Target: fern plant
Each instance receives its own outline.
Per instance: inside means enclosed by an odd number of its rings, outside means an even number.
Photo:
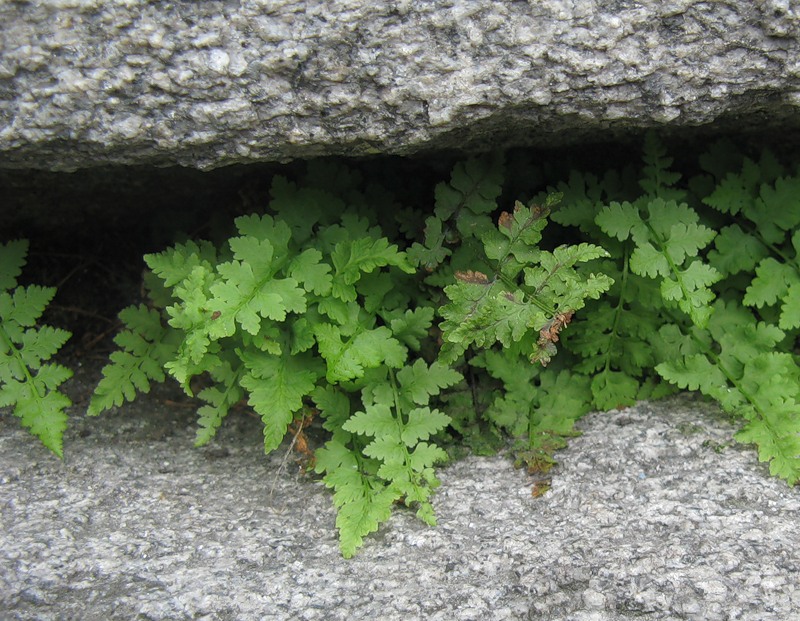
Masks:
[[[669,170],[672,160],[652,133],[645,142],[641,195],[633,200],[613,201],[613,193],[631,193],[614,182],[621,176],[611,175],[607,184],[574,176],[567,190],[576,202],[553,219],[577,227],[607,248],[617,264],[607,262],[598,269],[616,278],[608,298],[590,306],[565,347],[581,357],[574,370],[591,373],[593,403],[599,409],[632,404],[636,399],[658,397],[670,389],[657,384],[652,371],[678,388],[697,390],[718,401],[725,410],[747,422],[736,439],[757,445],[760,460],[770,462],[771,473],[793,484],[800,478],[800,423],[795,409],[798,369],[794,348],[800,325],[796,283],[800,283],[795,245],[800,248],[800,203],[793,191],[800,188],[797,177],[787,177],[775,158],[766,152],[759,164],[744,158],[740,175],[719,169],[716,149],[700,161],[710,174],[692,179],[685,190],[676,185],[681,176]],[[704,204],[730,217],[726,224]]]
[[[420,285],[404,252],[384,236],[376,221],[352,208],[347,211],[341,198],[322,189],[298,188],[281,177],[274,179],[270,214],[243,216],[236,220],[237,234],[219,249],[207,242],[179,244],[163,253],[147,256],[153,307],[128,308],[120,315],[127,328],[116,338],[121,350],[115,353],[91,402],[90,415],[118,405],[170,375],[193,395],[192,380],[202,375],[205,383],[196,396],[205,403],[199,410],[198,447],[210,441],[233,406],[244,399],[262,419],[265,452],[277,449],[292,423],[314,404],[333,438],[316,454],[316,469],[334,491],[343,554],[352,555],[364,536],[388,517],[388,509],[398,500],[417,507],[418,516],[432,523],[433,513],[427,496],[437,483],[431,467],[446,454],[427,440],[447,425],[449,419],[428,402],[443,388],[461,380],[459,373],[436,364],[426,365],[418,355],[434,318],[433,308],[420,298]],[[357,202],[353,187],[338,190]]]
[[[350,557],[398,502],[414,507],[419,518],[430,524],[436,522],[429,496],[438,483],[433,467],[448,458],[441,444],[447,439],[448,429],[469,430],[444,411],[457,393],[464,394],[461,355],[473,344],[487,347],[496,342],[533,344],[527,356],[550,355],[559,330],[587,297],[599,295],[610,281],[603,276],[583,275],[574,266],[605,252],[588,244],[545,252],[537,248],[553,198],[541,209],[518,206],[513,214],[502,212],[494,225],[503,160],[496,158],[457,165],[450,183],[438,186],[434,215],[427,219],[424,244],[412,244],[407,253],[389,239],[351,174],[323,166],[310,172],[311,183],[301,189],[280,176],[273,181],[269,213],[243,216],[235,220],[237,234],[220,247],[207,242],[186,242],[146,258],[151,306],[130,307],[120,314],[126,328],[115,338],[118,346],[89,405],[91,416],[129,400],[170,376],[205,403],[200,408],[196,445],[209,442],[233,406],[243,400],[262,418],[265,452],[276,450],[293,424],[305,418],[310,407],[317,411],[330,438],[314,455],[315,469],[333,491],[342,553]],[[475,260],[488,274],[457,271]],[[440,283],[448,281],[449,304],[443,307]],[[437,311],[445,317],[441,332],[433,325]],[[447,346],[440,352],[435,340],[439,334]],[[502,318],[507,309],[513,311],[513,320]],[[487,280],[473,288],[470,279]]]
[[[439,484],[433,469],[434,464],[447,460],[447,452],[428,440],[447,426],[451,419],[438,409],[429,407],[429,402],[444,389],[461,381],[462,377],[458,372],[436,362],[428,366],[421,358],[396,370],[389,368],[362,382],[362,408],[350,416],[350,401],[332,389],[321,389],[315,396],[327,429],[332,432],[332,439],[316,452],[316,471],[324,474],[324,483],[335,490],[334,503],[338,510],[336,524],[340,534],[340,544],[343,555],[348,558],[362,545],[364,535],[376,530],[379,524],[389,518],[392,505],[397,502],[417,506],[416,516],[432,526],[436,522],[429,495]]]
[[[472,344],[485,349],[498,342],[505,347],[520,341],[532,331],[540,333],[529,354],[531,360],[547,364],[555,353],[560,331],[567,325],[576,311],[583,307],[586,298],[598,298],[612,283],[608,276],[590,273],[584,277],[574,266],[608,255],[604,249],[591,244],[558,247],[552,253],[538,248],[548,208],[559,199],[554,196],[549,199],[544,208],[526,207],[518,202],[513,213],[501,212],[497,229],[487,229],[481,237],[485,255],[482,263],[491,267],[488,274],[478,270],[455,271],[456,282],[444,288],[449,301],[441,309],[443,338],[445,342],[441,355],[445,362],[454,362]]]
[[[800,417],[797,412],[800,401],[800,368],[792,352],[775,350],[786,334],[776,326],[757,321],[751,312],[735,303],[719,300],[713,308],[714,312],[706,329],[694,328],[682,333],[673,326],[666,326],[660,329],[662,362],[655,368],[662,376],[682,389],[697,390],[717,401],[725,411],[744,419],[746,423],[736,437],[739,442],[757,444],[760,460],[770,462],[770,474],[784,478],[791,486],[800,479]]]
[[[146,258],[149,303],[122,310],[117,346],[88,407],[90,416],[121,405],[170,377],[200,401],[196,446],[208,443],[235,406],[245,404],[261,417],[265,453],[276,450],[289,434],[298,438],[310,419],[318,420],[327,438],[315,451],[305,448],[308,464],[333,491],[342,554],[350,558],[399,503],[413,508],[423,522],[435,524],[431,493],[439,484],[435,468],[464,446],[483,454],[509,444],[518,464],[542,473],[554,465],[554,453],[576,434],[575,422],[588,411],[622,407],[684,389],[701,391],[742,422],[737,440],[755,445],[772,473],[793,484],[800,480],[800,372],[796,350],[800,333],[800,171],[789,171],[767,152],[757,160],[734,154],[729,145],[714,147],[699,159],[702,173],[685,180],[654,134],[645,140],[641,170],[610,171],[601,176],[574,172],[553,187],[522,189],[531,199],[503,210],[504,157],[497,153],[456,164],[448,181],[436,185],[432,209],[376,209],[374,205],[397,205],[392,195],[336,163],[312,163],[300,184],[276,176],[265,211],[235,219],[235,234],[221,244],[189,240]],[[3,248],[0,303],[2,347],[0,405],[15,405],[24,423],[58,454],[68,400],[56,390],[69,372],[47,361],[69,334],[34,326],[52,291],[16,286],[27,245],[14,241]]]
[[[70,399],[58,389],[73,373],[61,364],[50,361],[72,334],[62,329],[38,325],[39,319],[56,292],[55,288],[35,285],[18,286],[18,278],[26,261],[28,243],[25,239],[0,244],[0,407],[12,407],[14,415],[49,449],[59,457],[63,457],[63,434],[67,426],[68,416],[66,410],[71,404]]]
[[[593,244],[562,245],[549,252],[539,246],[551,211],[562,198],[557,191],[543,197],[539,204],[524,205],[517,200],[513,212],[498,211],[498,198],[502,192],[503,159],[496,155],[456,165],[449,182],[436,186],[434,212],[425,222],[424,243],[414,243],[409,251],[409,257],[430,275],[425,282],[444,289],[440,304],[442,346],[438,357],[444,364],[468,365],[473,394],[458,398],[459,407],[454,408],[452,425],[471,448],[485,451],[496,445],[492,440],[510,433],[517,462],[533,471],[545,471],[553,465],[553,452],[565,446],[565,438],[574,435],[574,422],[589,410],[587,399],[568,390],[566,399],[557,398],[557,388],[572,380],[569,372],[562,368],[543,369],[555,354],[560,334],[587,299],[598,298],[612,283],[612,278],[583,269],[582,264],[607,255],[605,250]],[[501,385],[498,391],[473,371],[483,369]],[[579,377],[572,388],[585,385]],[[490,398],[476,396],[488,392]]]

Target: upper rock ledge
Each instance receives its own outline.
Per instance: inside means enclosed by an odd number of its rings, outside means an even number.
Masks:
[[[363,2],[355,0],[254,0],[141,2],[137,0],[14,0],[0,3],[0,167],[63,170],[110,164],[181,165],[206,169],[228,164],[327,155],[408,154],[435,149],[472,149],[526,145],[547,146],[653,126],[684,127],[719,123],[738,128],[774,123],[800,127],[800,6],[793,0],[516,0],[404,0]]]

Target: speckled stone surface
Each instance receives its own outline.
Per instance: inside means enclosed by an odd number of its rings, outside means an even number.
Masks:
[[[686,396],[584,418],[580,425],[585,433],[560,454],[551,492],[533,499],[528,475],[512,468],[506,457],[469,458],[443,469],[434,504],[440,525],[428,528],[407,512],[398,511],[351,561],[338,554],[331,497],[323,487],[300,474],[291,460],[261,454],[258,422],[243,415],[230,418],[211,447],[192,449],[192,415],[158,395],[96,420],[73,419],[65,445],[66,459],[59,463],[5,415],[0,420],[0,619],[10,620],[259,620],[263,619],[352,620],[386,619],[603,621],[608,620],[786,621],[800,618],[800,491],[771,478],[749,448],[729,444],[732,427],[709,406]]]
[[[547,0],[440,0],[369,2],[317,0],[164,1],[143,3],[131,0],[43,0],[0,4],[0,167],[66,170],[109,164],[181,165],[206,169],[230,164],[329,155],[407,154],[440,149],[484,149],[512,146],[552,146],[649,127],[693,128],[718,121],[730,129],[800,126],[800,7],[791,0],[710,2],[694,0],[645,1]]]

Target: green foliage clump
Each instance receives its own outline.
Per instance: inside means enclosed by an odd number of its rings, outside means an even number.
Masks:
[[[700,158],[700,173],[685,180],[655,135],[645,139],[642,168],[595,174],[574,172],[553,187],[518,188],[531,199],[504,210],[505,157],[495,154],[456,164],[449,181],[437,184],[432,210],[380,208],[397,202],[386,190],[364,184],[359,175],[335,163],[311,163],[301,184],[276,176],[264,212],[236,218],[234,235],[221,244],[190,240],[146,257],[149,303],[124,309],[117,347],[89,404],[90,416],[120,405],[171,377],[200,402],[196,446],[208,444],[232,409],[245,403],[262,419],[264,452],[272,452],[290,435],[333,494],[342,553],[349,558],[401,503],[430,525],[436,523],[430,496],[439,483],[435,468],[464,447],[483,455],[509,445],[518,466],[546,473],[586,412],[624,407],[685,389],[701,391],[743,424],[735,438],[757,446],[759,458],[791,485],[800,480],[800,369],[796,352],[800,333],[800,171],[788,171],[767,151],[757,161],[737,154],[729,144],[716,146]],[[321,424],[325,444],[312,451],[301,434],[312,418]],[[45,361],[60,342],[52,338],[49,350],[33,347]],[[4,335],[13,325],[0,297]],[[17,273],[0,274],[0,284],[13,288]],[[29,328],[44,306],[40,303],[25,319]],[[531,169],[525,177],[540,180],[542,171]]]
[[[537,248],[553,198],[541,208],[518,205],[513,213],[501,213],[494,223],[502,177],[502,159],[496,158],[456,166],[451,183],[438,186],[434,214],[427,219],[424,243],[390,239],[383,229],[413,233],[413,225],[380,221],[354,177],[343,169],[318,164],[310,169],[308,182],[301,188],[281,177],[274,178],[268,212],[236,218],[236,234],[221,246],[191,240],[147,257],[150,305],[127,308],[119,315],[126,327],[115,339],[120,349],[113,354],[88,408],[91,416],[123,403],[170,375],[201,401],[196,446],[208,443],[232,408],[243,400],[262,418],[265,452],[273,451],[310,413],[317,413],[330,437],[314,454],[314,468],[333,491],[342,552],[350,557],[398,502],[415,508],[417,516],[429,524],[436,523],[429,495],[439,484],[433,467],[449,458],[445,448],[456,433],[478,438],[474,427],[481,424],[498,438],[504,423],[491,418],[478,420],[476,404],[463,377],[466,350],[490,348],[495,342],[527,348],[528,358],[551,356],[559,331],[587,297],[597,297],[611,282],[604,275],[584,274],[578,265],[606,253],[590,243],[547,251]],[[545,428],[570,433],[554,410],[551,420],[525,409],[534,429]],[[446,320],[437,328],[436,312]],[[438,339],[447,343],[439,352]]]
[[[71,404],[71,400],[58,389],[73,374],[68,368],[54,362],[48,362],[72,335],[67,331],[45,325],[38,326],[39,319],[55,294],[55,289],[36,285],[19,286],[17,280],[26,261],[28,242],[23,239],[0,245],[0,407],[13,407],[13,412],[30,431],[48,448],[59,457],[63,456],[63,434],[67,426],[68,415],[65,411]]]
[[[495,223],[489,214],[497,213],[503,175],[502,159],[495,157],[483,161],[475,160],[455,166],[450,183],[437,186],[434,214],[426,219],[424,246],[416,242],[408,253],[419,266],[433,273],[425,282],[443,287],[444,297],[439,309],[442,344],[438,359],[469,369],[473,397],[449,414],[463,442],[482,453],[493,446],[493,440],[507,434],[515,439],[513,447],[518,465],[526,464],[530,471],[546,471],[554,464],[553,453],[566,445],[565,439],[575,435],[574,422],[589,410],[589,401],[582,390],[587,383],[560,365],[549,366],[562,331],[589,299],[596,299],[614,283],[611,278],[587,269],[585,265],[607,255],[605,249],[593,244],[561,245],[549,251],[540,246],[550,213],[561,202],[562,194],[554,191],[527,206],[517,201],[512,212],[500,212]]]
[[[395,502],[416,506],[418,515],[428,523],[435,522],[428,495],[438,483],[432,467],[447,454],[429,440],[450,422],[433,403],[441,390],[463,380],[459,373],[432,360],[426,363],[421,351],[434,322],[434,308],[422,293],[421,284],[404,251],[385,236],[372,210],[358,207],[364,200],[355,187],[340,187],[337,192],[321,187],[299,188],[282,178],[274,179],[269,214],[242,216],[235,221],[237,233],[219,248],[207,242],[187,242],[145,258],[150,271],[151,307],[128,308],[120,315],[127,328],[116,338],[121,350],[115,353],[91,402],[88,413],[95,414],[132,398],[169,374],[193,396],[193,380],[202,376],[205,383],[196,395],[201,401],[196,446],[208,443],[234,405],[243,400],[262,418],[265,453],[277,449],[293,423],[302,420],[313,407],[332,436],[325,446],[316,451],[316,469],[334,491],[343,554],[351,556],[364,537],[386,519]],[[311,172],[318,181],[346,177],[346,171],[323,168]]]
[[[790,176],[767,151],[758,162],[742,157],[740,173],[732,173],[718,163],[730,160],[731,145],[720,145],[701,158],[702,173],[680,188],[680,175],[669,170],[672,161],[652,134],[645,143],[643,172],[638,191],[621,182],[624,175],[610,172],[603,180],[576,174],[557,188],[570,197],[570,205],[552,218],[566,226],[577,226],[585,235],[607,249],[612,259],[596,267],[616,281],[606,297],[588,305],[564,347],[578,357],[572,370],[590,375],[593,406],[602,409],[630,405],[638,399],[662,396],[674,387],[699,391],[717,401],[725,411],[746,422],[736,439],[757,445],[760,459],[770,463],[770,472],[792,484],[800,480],[800,417],[797,410],[800,370],[795,349],[800,333],[800,264],[797,251],[800,246],[800,174]]]

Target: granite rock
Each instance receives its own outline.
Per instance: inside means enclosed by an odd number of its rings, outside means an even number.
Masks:
[[[715,408],[686,396],[584,418],[579,425],[584,434],[559,454],[550,492],[533,499],[530,477],[512,467],[509,457],[468,458],[441,469],[442,486],[432,499],[440,522],[432,529],[401,509],[372,536],[353,559],[346,560],[338,553],[331,494],[284,457],[288,446],[265,458],[258,419],[244,416],[228,418],[211,446],[194,450],[190,411],[170,405],[162,391],[99,418],[76,418],[67,433],[64,462],[54,458],[9,417],[0,417],[0,616],[10,621],[58,621],[76,619],[178,621],[409,620],[673,621],[786,621],[800,617],[800,552],[796,543],[800,490],[771,477],[752,449],[731,443],[732,427]]]
[[[0,168],[67,170],[114,164],[178,165],[206,169],[237,163],[280,161],[326,155],[410,154],[448,149],[464,151],[515,146],[546,147],[626,134],[646,128],[746,127],[800,127],[800,8],[789,0],[728,1],[538,0],[532,1],[438,0],[370,2],[308,0],[172,1],[142,3],[129,0],[45,0],[0,4]]]

